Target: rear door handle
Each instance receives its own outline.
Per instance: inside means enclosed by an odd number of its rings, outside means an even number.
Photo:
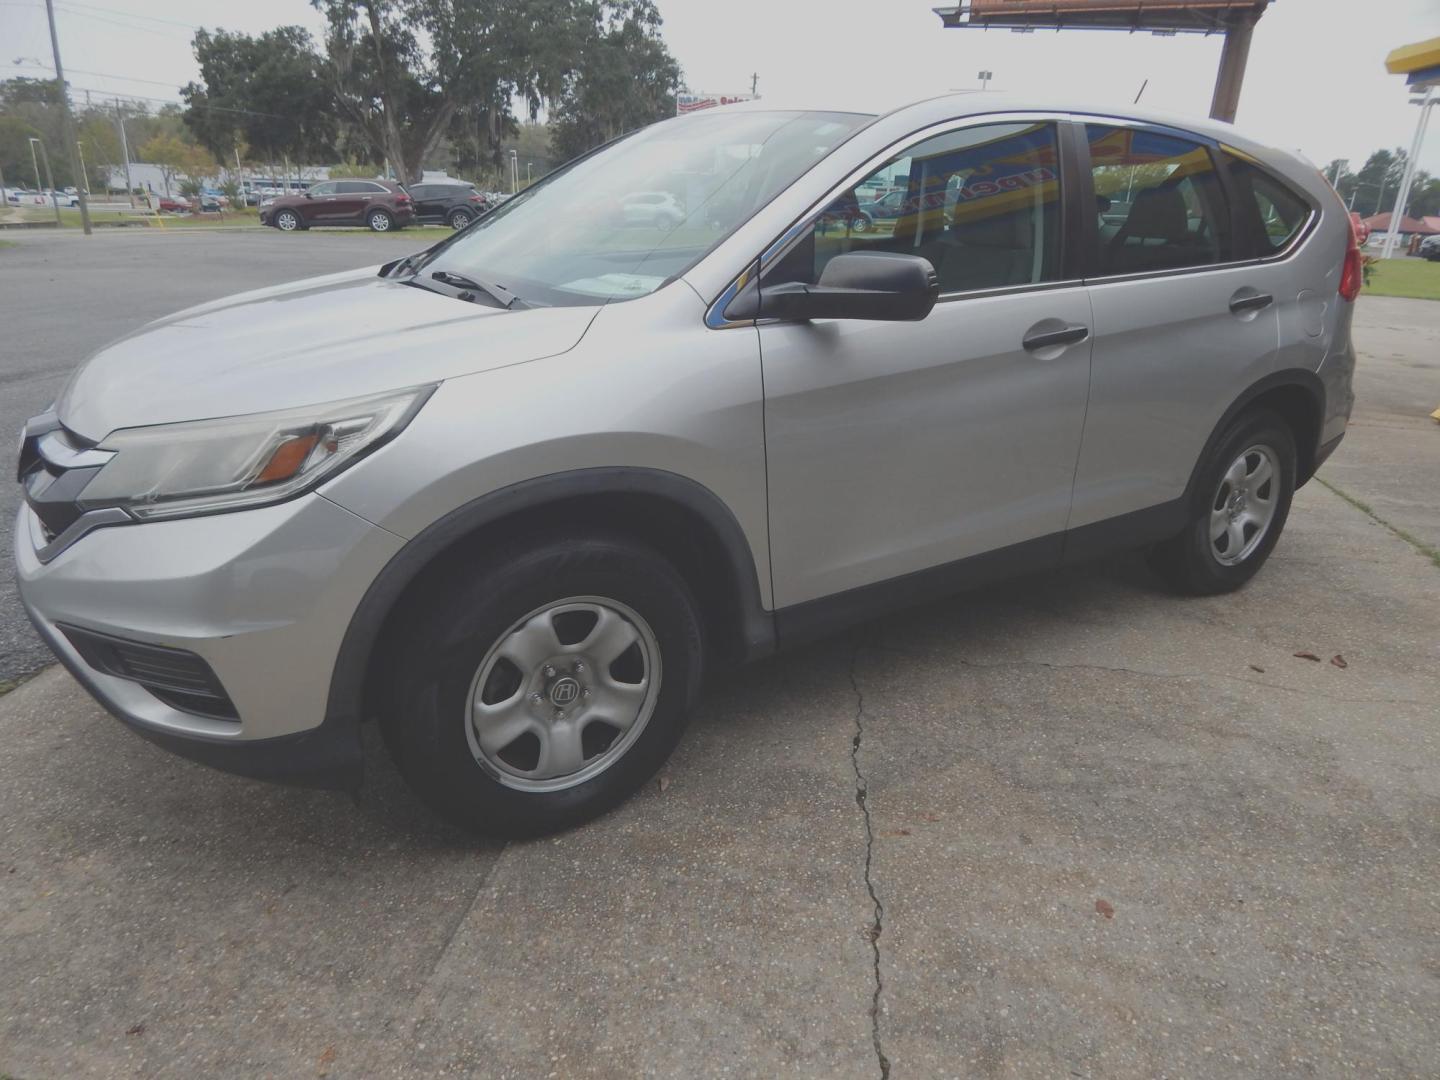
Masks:
[[[1257,311],[1269,306],[1273,303],[1273,295],[1248,292],[1235,294],[1229,302],[1229,310],[1233,313],[1238,314],[1249,311]]]
[[[1024,350],[1033,352],[1046,348],[1071,345],[1085,340],[1090,333],[1087,326],[1070,324],[1057,329],[1040,330],[1033,327],[1022,340]]]

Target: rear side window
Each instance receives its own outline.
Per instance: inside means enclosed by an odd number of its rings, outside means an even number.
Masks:
[[[1225,151],[1222,155],[1237,205],[1238,226],[1243,249],[1248,247],[1247,254],[1262,257],[1275,254],[1284,249],[1303,228],[1312,212],[1308,202],[1284,184],[1251,162],[1234,154]]]
[[[908,148],[830,204],[798,244],[782,258],[767,280],[817,282],[828,260],[844,253],[885,252],[913,254],[927,258],[936,270],[942,294],[1021,286],[1058,280],[1060,273],[1060,180],[1055,126],[1045,122],[980,125],[939,135]]]
[[[1231,259],[1228,212],[1208,148],[1198,142],[1145,130],[1089,123],[1086,127],[1091,159],[1099,242],[1093,263],[1102,274],[1123,274],[1200,267]]]

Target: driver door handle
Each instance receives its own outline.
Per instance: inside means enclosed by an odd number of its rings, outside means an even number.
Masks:
[[[1070,324],[1059,329],[1039,331],[1031,329],[1022,340],[1022,347],[1027,351],[1033,352],[1044,348],[1071,345],[1085,340],[1089,334],[1088,326]]]

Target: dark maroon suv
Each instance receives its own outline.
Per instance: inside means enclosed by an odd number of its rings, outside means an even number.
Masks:
[[[317,182],[302,194],[282,196],[260,209],[260,222],[286,232],[318,226],[333,225],[347,226],[364,225],[378,233],[412,224],[416,218],[412,198],[399,183],[379,180],[344,179]]]

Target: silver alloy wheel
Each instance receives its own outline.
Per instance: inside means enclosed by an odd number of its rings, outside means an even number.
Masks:
[[[476,762],[493,778],[511,788],[534,792],[558,791],[584,783],[614,765],[632,747],[652,717],[661,682],[661,657],[658,643],[648,623],[636,611],[613,599],[581,595],[546,604],[517,621],[488,651],[471,683],[466,735]]]
[[[1280,466],[1274,450],[1267,446],[1257,444],[1246,449],[1235,459],[1222,477],[1212,502],[1209,517],[1209,533],[1212,556],[1222,565],[1234,566],[1248,558],[1264,540],[1274,519],[1279,494]]]
[[[852,232],[857,233],[863,233],[869,230],[870,224],[869,218],[863,215],[857,215],[853,220],[851,226]]]
[[[371,213],[368,220],[369,227],[376,232],[384,232],[389,230],[391,226],[391,216],[383,211],[377,211]]]
[[[276,215],[275,222],[277,227],[282,231],[293,231],[298,228],[299,221],[297,215],[292,211],[285,210]]]
[[[471,219],[469,215],[463,211],[454,211],[450,217],[450,224],[453,230],[458,230],[462,229],[469,224]]]

